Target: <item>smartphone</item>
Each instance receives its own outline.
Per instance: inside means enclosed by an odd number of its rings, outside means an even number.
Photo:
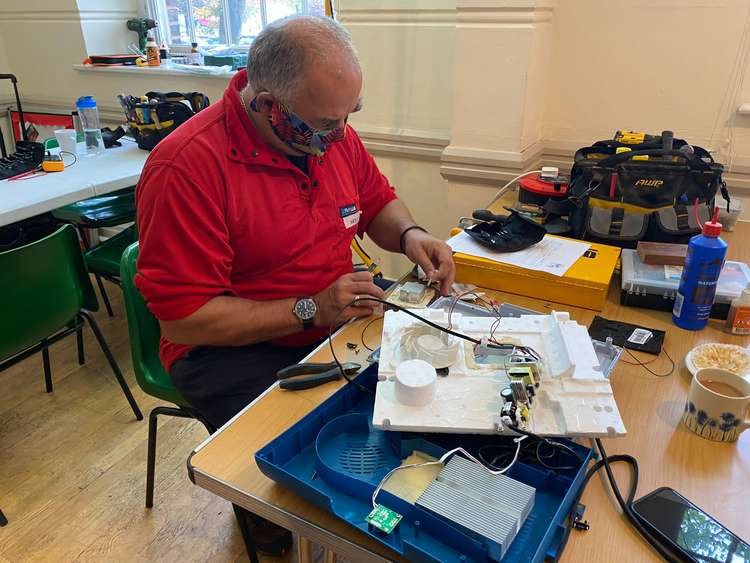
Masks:
[[[683,560],[701,563],[727,562],[732,563],[750,563],[750,545],[680,494],[668,487],[662,487],[635,501],[632,508],[637,518],[667,546],[680,555]]]

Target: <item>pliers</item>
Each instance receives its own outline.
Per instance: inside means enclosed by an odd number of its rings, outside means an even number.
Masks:
[[[295,364],[279,370],[276,374],[280,382],[280,388],[290,390],[302,390],[312,388],[327,382],[338,380],[341,378],[341,370],[335,362],[325,363],[308,363]],[[357,373],[362,365],[352,362],[347,362],[340,365],[346,375],[353,375]]]

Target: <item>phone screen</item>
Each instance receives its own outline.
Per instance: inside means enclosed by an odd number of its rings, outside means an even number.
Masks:
[[[750,545],[742,540],[689,501],[671,489],[665,488],[656,491],[636,501],[633,506],[636,513],[644,520],[695,561],[709,563],[723,562],[732,563],[750,563]]]

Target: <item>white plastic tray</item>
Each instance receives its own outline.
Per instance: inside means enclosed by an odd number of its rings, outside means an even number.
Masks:
[[[495,338],[512,339],[523,345],[531,347],[543,358],[541,380],[532,408],[530,430],[536,434],[556,436],[620,436],[626,433],[609,382],[602,373],[586,327],[571,320],[566,312],[547,315],[523,316],[519,318],[503,318],[494,332]],[[489,367],[471,368],[467,365],[466,354],[471,352],[471,345],[461,345],[457,362],[451,367],[448,377],[438,377],[434,398],[429,404],[422,406],[404,405],[396,399],[394,378],[397,365],[401,360],[398,349],[405,330],[421,323],[404,313],[390,311],[385,314],[373,421],[373,425],[380,428],[406,431],[472,433],[494,433],[506,431],[500,423],[500,412],[503,402],[499,392],[509,384],[506,372]],[[451,318],[453,330],[479,339],[488,336],[496,318],[466,317],[455,313]],[[443,326],[447,326],[447,312],[425,309],[415,312]]]

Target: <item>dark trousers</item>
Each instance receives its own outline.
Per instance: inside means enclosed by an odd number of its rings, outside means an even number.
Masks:
[[[184,357],[176,361],[171,368],[170,375],[179,391],[189,403],[205,420],[216,428],[220,427],[276,381],[276,373],[279,369],[298,362],[313,350],[318,343],[302,347],[286,347],[263,343],[239,347],[200,346],[193,349]]]

